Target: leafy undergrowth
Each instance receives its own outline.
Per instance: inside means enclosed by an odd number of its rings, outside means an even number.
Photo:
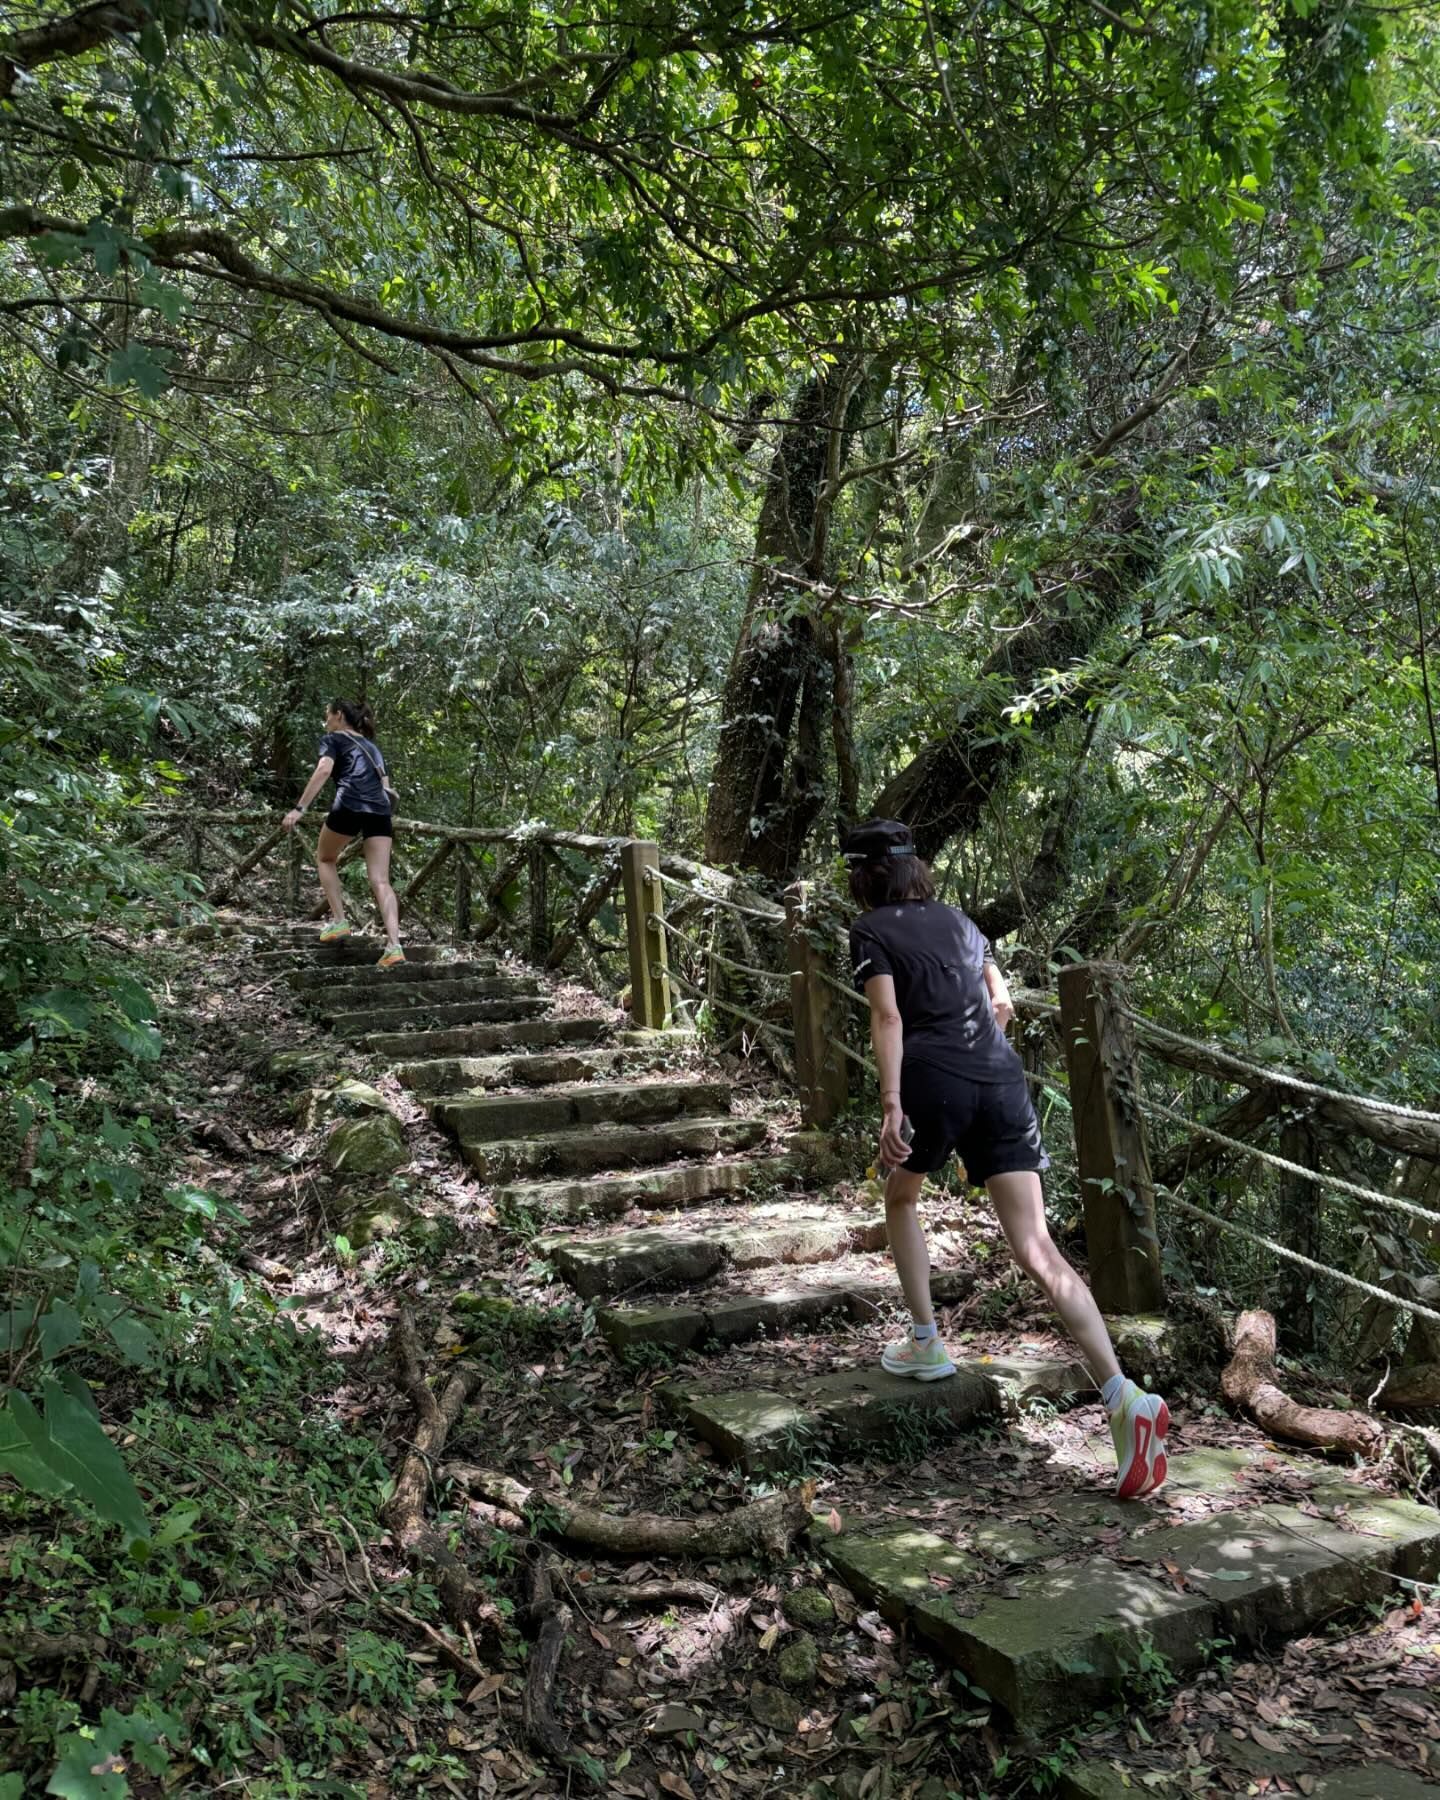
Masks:
[[[1317,1722],[1342,1694],[1359,1733],[1407,1730],[1428,1743],[1435,1614],[1386,1615],[1307,1646],[1303,1685],[1295,1653],[1234,1665],[1222,1644],[1204,1680],[1180,1690],[1162,1663],[1150,1662],[1082,1734],[1018,1750],[997,1726],[986,1698],[831,1580],[818,1546],[802,1545],[779,1567],[750,1556],[685,1568],[642,1560],[618,1567],[565,1547],[544,1499],[522,1521],[438,1483],[430,1510],[493,1599],[494,1629],[463,1645],[442,1619],[439,1598],[390,1545],[382,1514],[414,1427],[386,1347],[401,1305],[413,1309],[432,1375],[470,1365],[482,1379],[446,1451],[504,1471],[551,1495],[616,1510],[714,1517],[796,1476],[816,1480],[822,1505],[873,1511],[946,1502],[952,1516],[1042,1517],[1049,1493],[1104,1479],[1107,1442],[1098,1409],[1035,1412],[989,1441],[881,1443],[865,1466],[832,1467],[797,1445],[794,1468],[760,1482],[721,1465],[666,1417],[657,1390],[674,1368],[663,1352],[617,1361],[597,1338],[592,1311],[556,1285],[551,1269],[381,1069],[308,1028],[281,981],[255,975],[235,943],[223,955],[170,939],[144,949],[167,1051],[160,1065],[106,1064],[51,1084],[34,1138],[21,1131],[6,1154],[34,1153],[12,1302],[48,1319],[67,1294],[80,1326],[69,1344],[50,1330],[48,1379],[82,1381],[127,1469],[148,1536],[114,1515],[124,1493],[0,1491],[0,1796],[45,1791],[83,1797],[238,1791],[253,1796],[552,1795],[587,1784],[536,1759],[522,1731],[528,1545],[549,1535],[558,1583],[575,1616],[560,1675],[560,1717],[603,1791],[648,1800],[806,1794],[821,1800],[934,1800],[1053,1791],[1081,1753],[1118,1760],[1139,1783],[1177,1791],[1298,1791],[1328,1742]],[[958,1211],[946,1249],[979,1279],[945,1324],[970,1354],[1057,1349],[1040,1306],[1012,1274],[986,1212]],[[303,1084],[349,1072],[375,1084],[405,1116],[411,1162],[367,1184],[339,1180],[324,1167],[324,1124]],[[816,1372],[870,1359],[895,1321],[883,1315],[702,1359],[712,1374],[767,1356]],[[1176,1395],[1177,1437],[1191,1444],[1257,1441],[1199,1396]],[[713,1583],[714,1594],[639,1606],[586,1596],[597,1584],[665,1581],[680,1575]],[[1244,1748],[1274,1756],[1257,1730],[1294,1744],[1304,1767],[1256,1775]],[[274,1050],[316,1052],[308,1071],[271,1078]],[[39,1336],[12,1310],[10,1343],[38,1358]],[[359,1199],[385,1226],[368,1244],[353,1224]]]

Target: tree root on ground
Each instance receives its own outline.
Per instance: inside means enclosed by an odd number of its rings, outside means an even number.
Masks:
[[[594,1765],[581,1757],[554,1715],[554,1690],[567,1636],[574,1620],[570,1606],[554,1594],[545,1553],[537,1550],[532,1567],[530,1601],[523,1618],[534,1644],[528,1660],[522,1704],[522,1725],[529,1747],[557,1767],[575,1769],[596,1779]]]
[[[426,1517],[426,1504],[432,1475],[449,1433],[480,1377],[472,1372],[456,1371],[438,1399],[428,1386],[422,1370],[413,1317],[403,1308],[391,1335],[401,1387],[415,1408],[417,1423],[413,1442],[397,1477],[394,1493],[384,1510],[384,1518],[396,1544],[413,1567],[433,1577],[448,1619],[461,1631],[483,1628],[493,1633],[499,1630],[502,1618],[491,1596],[473,1577]]]
[[[1366,1457],[1374,1455],[1384,1441],[1384,1428],[1367,1413],[1315,1408],[1296,1403],[1275,1382],[1276,1324],[1272,1315],[1259,1309],[1241,1313],[1236,1321],[1233,1356],[1221,1375],[1222,1392],[1229,1402],[1244,1409],[1268,1433],[1314,1447],[1339,1450]]]
[[[523,1514],[533,1507],[547,1510],[555,1533],[603,1552],[632,1556],[726,1557],[756,1549],[782,1556],[796,1536],[808,1526],[815,1485],[810,1481],[713,1519],[680,1519],[648,1514],[614,1515],[583,1505],[551,1491],[538,1489],[495,1471],[459,1462],[445,1465],[444,1475],[486,1502]]]
[[[707,1582],[682,1579],[662,1580],[633,1583],[575,1583],[571,1591],[577,1599],[597,1609],[631,1610],[654,1605],[689,1604],[713,1609],[724,1597],[722,1590]]]

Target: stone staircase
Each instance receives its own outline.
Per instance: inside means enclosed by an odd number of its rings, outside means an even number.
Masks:
[[[918,1462],[934,1444],[973,1445],[971,1498],[988,1490],[995,1443],[1033,1410],[1095,1404],[1084,1370],[1069,1358],[972,1356],[946,1382],[911,1384],[878,1369],[882,1314],[896,1299],[882,1213],[873,1200],[844,1203],[816,1188],[804,1141],[784,1139],[679,1041],[626,1031],[617,1014],[562,1018],[540,979],[485,959],[417,949],[402,970],[369,968],[379,946],[355,942],[324,950],[302,929],[262,958],[337,1035],[387,1062],[564,1282],[597,1308],[598,1326],[619,1355],[659,1357],[709,1350],[659,1387],[658,1398],[676,1424],[752,1475],[874,1456]],[[954,1492],[930,1481],[903,1513],[872,1484],[837,1522],[825,1504],[811,1546],[861,1603],[922,1641],[1004,1711],[1023,1736],[1069,1728],[1124,1692],[1146,1662],[1181,1675],[1200,1666],[1218,1640],[1245,1647],[1311,1629],[1341,1610],[1440,1573],[1440,1512],[1382,1495],[1322,1463],[1270,1453],[1180,1446],[1164,1494],[1152,1503],[1115,1503],[1091,1467],[1047,1467],[1048,1490],[1036,1501],[993,1500],[986,1517],[957,1513]],[[787,1335],[838,1328],[857,1353],[814,1375],[783,1353]],[[1098,1761],[1071,1770],[1066,1791],[1100,1797],[1129,1788],[1129,1777]],[[1332,1799],[1411,1790],[1373,1785],[1374,1769],[1339,1770],[1324,1779]],[[937,1276],[937,1300],[962,1299],[971,1277],[962,1272]]]

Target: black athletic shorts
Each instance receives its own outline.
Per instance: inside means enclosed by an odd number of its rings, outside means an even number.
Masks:
[[[914,1130],[911,1154],[904,1167],[914,1173],[937,1173],[952,1155],[959,1155],[971,1183],[982,1185],[993,1175],[1016,1172],[1042,1172],[1050,1167],[1023,1075],[1017,1071],[1013,1079],[996,1082],[977,1082],[921,1061],[904,1061],[901,1074],[901,1102]]]
[[[389,838],[393,836],[391,815],[387,813],[362,812],[336,807],[329,812],[324,821],[325,826],[334,833],[352,838],[358,836],[367,839],[374,837]]]

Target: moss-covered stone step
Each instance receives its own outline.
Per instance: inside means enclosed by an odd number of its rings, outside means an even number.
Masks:
[[[658,1123],[579,1127],[526,1138],[460,1145],[464,1158],[486,1182],[505,1184],[524,1176],[556,1174],[585,1174],[693,1157],[734,1154],[762,1141],[766,1131],[764,1120],[683,1117]]]
[[[365,1037],[360,1048],[380,1056],[412,1059],[406,1066],[428,1059],[482,1057],[529,1048],[541,1051],[597,1043],[611,1036],[612,1026],[605,1018],[583,1017],[562,1019],[538,1018],[469,1025],[463,1024],[404,1032],[377,1031]]]
[[[518,1022],[542,1016],[552,1004],[548,995],[518,995],[407,1006],[386,1005],[332,1014],[327,1021],[337,1037],[349,1040],[412,1030],[428,1031],[479,1025]]]
[[[1003,1416],[1006,1405],[998,1383],[978,1364],[961,1364],[951,1378],[925,1383],[889,1374],[876,1364],[817,1377],[799,1376],[793,1367],[754,1372],[751,1386],[718,1390],[701,1380],[670,1382],[659,1391],[665,1407],[726,1459],[753,1473],[800,1467],[813,1455],[843,1456],[871,1450],[899,1459],[919,1460],[936,1439]]]
[[[386,946],[381,938],[356,935],[324,946],[314,937],[254,953],[250,959],[255,965],[268,970],[310,969],[339,969],[355,967],[374,967]],[[425,944],[406,947],[407,967],[444,962],[455,954],[448,946]]]
[[[608,1083],[557,1087],[526,1094],[495,1094],[436,1099],[430,1105],[432,1115],[443,1128],[454,1133],[462,1144],[482,1143],[561,1131],[573,1126],[648,1123],[686,1116],[716,1116],[729,1112],[731,1092],[728,1082],[694,1080]]]
[[[886,1301],[899,1303],[899,1289],[893,1276],[779,1287],[768,1290],[667,1305],[610,1306],[597,1315],[601,1334],[618,1350],[646,1343],[680,1351],[706,1344],[744,1342],[760,1336],[812,1326],[843,1312],[850,1320],[864,1325],[873,1321]],[[932,1277],[932,1293],[937,1304],[954,1304],[975,1286],[971,1271],[941,1272]]]
[[[540,1219],[605,1219],[619,1217],[631,1208],[685,1207],[726,1195],[769,1190],[804,1174],[804,1160],[789,1155],[738,1160],[713,1160],[599,1175],[587,1180],[511,1183],[494,1189],[495,1204]]]
[[[454,980],[437,980],[390,983],[378,981],[373,989],[346,981],[327,983],[305,993],[305,1002],[329,1020],[342,1018],[353,1012],[365,1012],[380,1007],[396,1010],[425,1009],[468,1002],[538,997],[544,990],[536,977],[501,976],[469,977]]]
[[[494,958],[480,959],[408,962],[390,969],[381,969],[373,963],[329,969],[302,966],[291,971],[288,977],[291,986],[304,995],[322,994],[344,999],[356,994],[363,1000],[372,989],[434,988],[438,985],[497,978],[499,965]]]
[[[833,1208],[781,1202],[757,1208],[750,1219],[697,1228],[675,1223],[629,1231],[602,1238],[551,1236],[537,1240],[537,1246],[581,1297],[670,1288],[706,1280],[722,1267],[753,1268],[781,1264],[800,1265],[829,1261],[854,1249],[876,1249],[884,1240],[883,1218],[839,1213]]]
[[[596,1081],[628,1073],[641,1073],[664,1067],[671,1057],[664,1049],[613,1047],[609,1048],[544,1051],[511,1050],[487,1056],[452,1056],[403,1063],[394,1071],[398,1078],[420,1097],[457,1096],[516,1086],[539,1087],[586,1081]]]
[[[1115,1550],[1123,1562],[1096,1555],[988,1585],[982,1560],[914,1521],[891,1522],[824,1541],[833,1566],[860,1597],[893,1619],[907,1621],[995,1699],[1025,1731],[1045,1731],[1109,1699],[1157,1652],[1178,1672],[1199,1663],[1206,1641],[1221,1635],[1249,1645],[1268,1633],[1305,1631],[1345,1607],[1385,1591],[1386,1577],[1397,1573],[1427,1580],[1440,1564],[1440,1512],[1346,1484],[1319,1468],[1308,1486],[1314,1512],[1287,1505],[1239,1506],[1193,1523],[1171,1524],[1162,1497],[1145,1506],[1114,1505],[1134,1530]],[[1049,1528],[1036,1534],[1043,1540],[1027,1562],[1074,1548]],[[1207,1480],[1212,1469],[1189,1471],[1182,1455],[1171,1464],[1178,1492],[1194,1491],[1191,1474]],[[1306,1465],[1285,1459],[1297,1483],[1306,1482]]]
[[[1194,1771],[1186,1763],[1148,1760],[1123,1766],[1112,1759],[1083,1761],[1063,1772],[1058,1790],[1060,1800],[1175,1800],[1195,1794]],[[1437,1790],[1434,1780],[1388,1763],[1352,1763],[1320,1771],[1301,1737],[1296,1743],[1298,1770],[1312,1779],[1303,1791],[1314,1800],[1434,1800]],[[1364,1740],[1357,1737],[1356,1748],[1363,1748]],[[1282,1768],[1275,1771],[1287,1775],[1292,1771]],[[1249,1791],[1261,1791],[1252,1782]],[[1328,1750],[1326,1755],[1347,1754]]]

